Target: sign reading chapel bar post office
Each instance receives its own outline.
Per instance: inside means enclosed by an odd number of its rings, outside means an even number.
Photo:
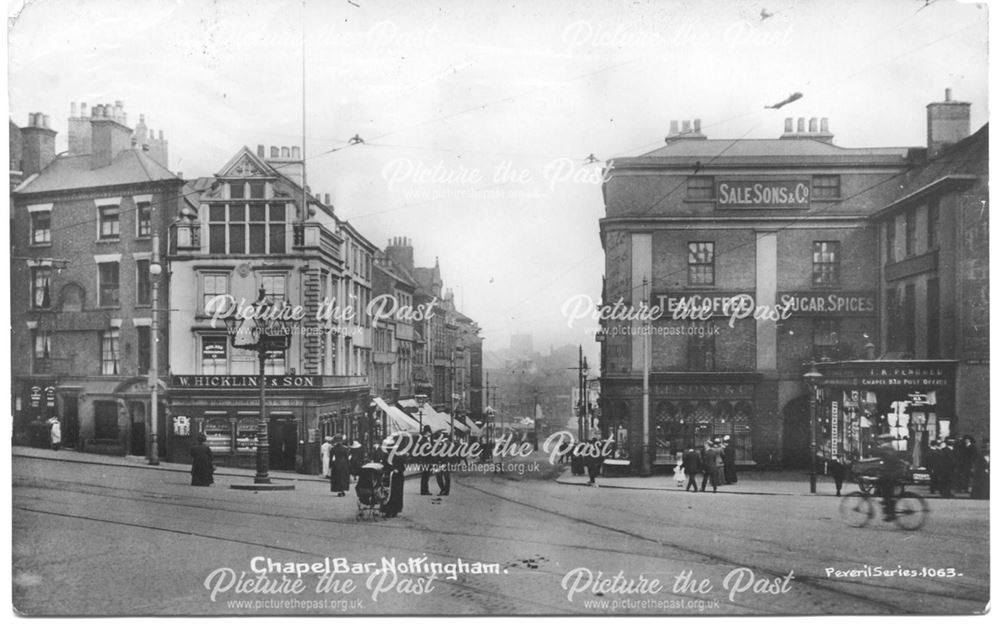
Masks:
[[[716,183],[716,208],[723,210],[754,209],[808,209],[810,205],[811,191],[811,183],[810,179],[776,180],[718,179]]]

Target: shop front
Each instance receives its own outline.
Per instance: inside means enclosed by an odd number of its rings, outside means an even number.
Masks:
[[[839,362],[819,362],[814,365],[820,376],[816,390],[818,435],[817,448],[822,457],[829,458],[839,455],[848,455],[861,458],[871,455],[879,435],[890,434],[897,450],[916,468],[924,463],[930,442],[956,436],[961,432],[960,422],[955,415],[956,370],[958,362],[953,360],[855,360]]]
[[[602,383],[602,434],[614,438],[634,470],[640,463],[644,443],[648,444],[654,468],[671,469],[678,463],[678,455],[688,448],[702,446],[712,439],[721,439],[728,436],[736,452],[737,466],[753,466],[756,462],[754,456],[754,436],[759,430],[757,399],[762,377],[755,373],[736,372],[732,373],[658,373],[651,377],[649,439],[643,443],[642,394],[641,382],[605,379]]]
[[[361,440],[366,430],[367,387],[361,379],[324,376],[267,375],[265,385],[266,392],[264,409],[269,445],[269,469],[314,474],[321,472],[319,449],[325,435],[344,434],[350,440]],[[260,416],[259,377],[251,375],[173,375],[171,379],[169,393],[171,409],[167,459],[177,462],[190,462],[190,449],[198,433],[205,433],[216,465],[251,469],[256,467],[258,424]]]

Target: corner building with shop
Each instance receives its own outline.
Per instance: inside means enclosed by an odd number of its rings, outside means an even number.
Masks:
[[[674,123],[663,147],[644,155],[611,160],[603,189],[607,216],[599,222],[606,263],[602,302],[662,309],[648,330],[635,330],[643,321],[602,321],[602,432],[626,444],[633,469],[638,470],[645,449],[654,468],[673,465],[679,452],[718,436],[731,435],[739,466],[801,466],[809,462],[810,390],[802,378],[811,361],[833,364],[872,360],[889,352],[881,338],[894,325],[880,320],[880,240],[871,216],[892,206],[910,173],[928,159],[922,147],[844,148],[834,144],[827,119],[788,119],[777,139],[708,139],[698,121]],[[830,448],[831,419],[844,418],[831,390],[819,392],[819,415],[826,425],[817,444]],[[643,437],[643,391],[644,351],[649,344],[649,436]],[[928,119],[928,137],[949,133],[932,114]],[[953,407],[954,395],[942,393],[942,400]],[[841,448],[847,444],[843,435],[832,437]],[[849,433],[851,424],[834,426]]]

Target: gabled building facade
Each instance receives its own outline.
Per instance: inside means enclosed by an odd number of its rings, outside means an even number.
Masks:
[[[350,226],[339,221],[330,205],[303,191],[298,148],[272,148],[268,158],[261,145],[255,153],[244,146],[213,178],[196,181],[195,211],[178,218],[169,258],[171,290],[170,402],[175,421],[189,433],[204,432],[219,463],[250,467],[254,464],[258,413],[258,365],[256,353],[232,347],[224,321],[214,318],[210,307],[226,296],[246,306],[256,300],[260,291],[274,304],[301,308],[301,316],[293,320],[290,348],[268,352],[265,368],[271,469],[315,473],[320,471],[319,448],[323,436],[339,432],[365,443],[369,389],[366,366],[359,351],[370,341],[363,309],[371,261],[360,255],[365,243]],[[172,435],[169,442],[176,460],[185,460],[190,436]]]

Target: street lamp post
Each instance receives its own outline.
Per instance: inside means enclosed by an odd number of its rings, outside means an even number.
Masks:
[[[152,281],[151,312],[151,340],[149,378],[151,405],[150,418],[151,422],[150,451],[148,461],[150,465],[159,465],[158,418],[158,354],[159,320],[158,302],[159,286],[159,279],[162,272],[162,267],[159,260],[159,235],[155,233],[152,236],[152,252],[149,273]]]
[[[810,391],[809,396],[810,426],[810,492],[816,494],[817,458],[816,452],[817,448],[817,392],[819,381],[823,378],[822,374],[817,371],[815,362],[812,361],[810,371],[804,374],[803,377],[809,386]]]
[[[268,471],[269,463],[269,443],[266,416],[266,378],[265,373],[266,355],[268,351],[286,349],[290,346],[290,336],[286,333],[278,334],[268,333],[266,320],[274,321],[273,317],[264,319],[261,315],[261,310],[267,313],[272,305],[266,296],[263,286],[259,291],[258,300],[253,304],[255,319],[244,319],[242,326],[230,328],[232,347],[256,351],[258,357],[259,405],[259,416],[257,429],[256,472],[252,485],[235,484],[230,487],[237,489],[294,489],[294,485],[278,485],[271,482]]]

